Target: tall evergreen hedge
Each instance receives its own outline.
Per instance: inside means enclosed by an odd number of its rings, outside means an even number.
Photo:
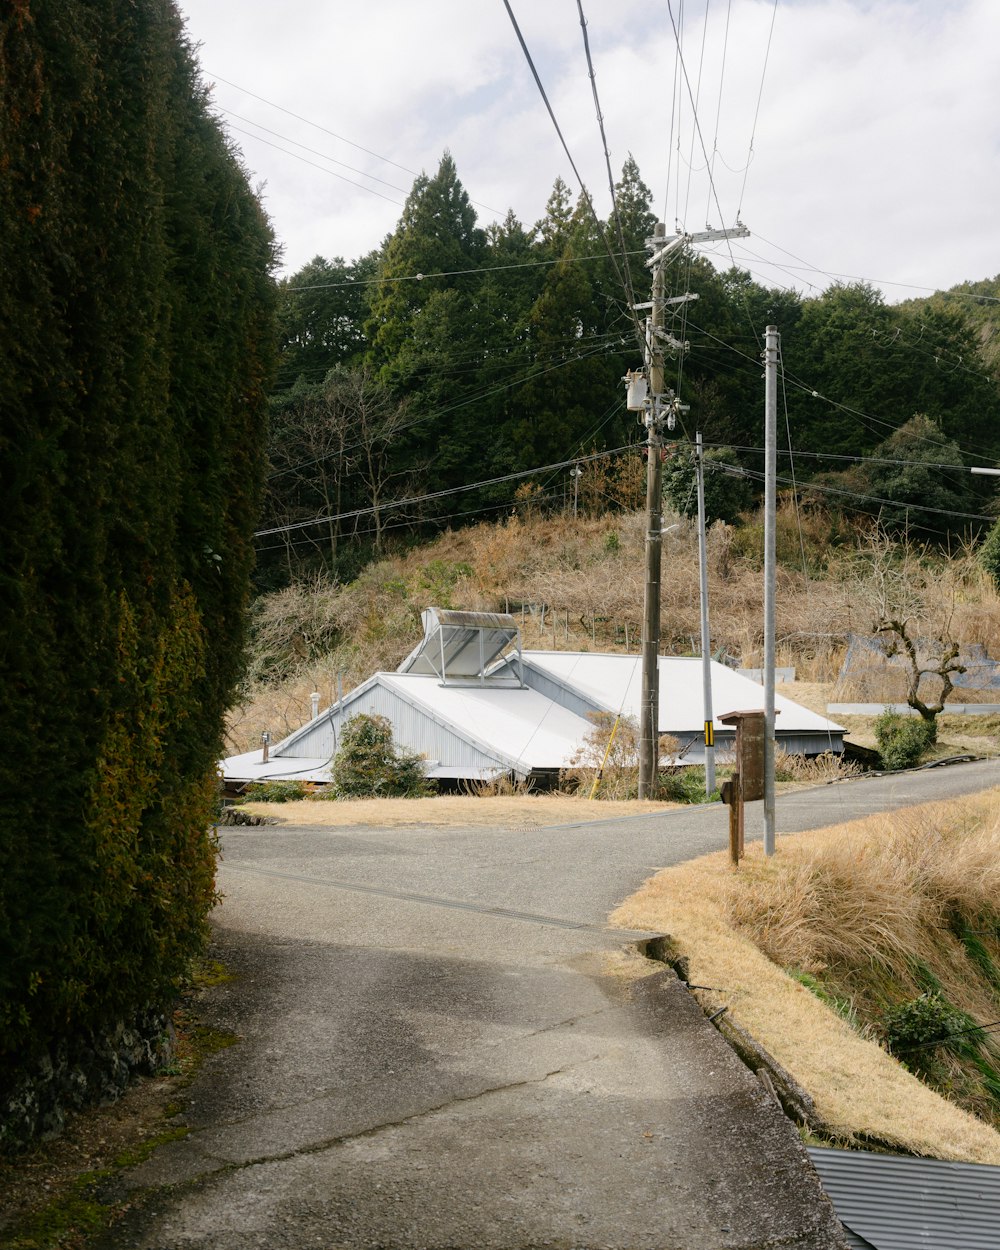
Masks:
[[[176,10],[170,0],[10,0],[0,7],[0,820],[0,1081],[54,1042],[164,1004],[201,938],[215,888],[210,806],[225,706],[238,671],[264,444],[264,395],[271,374],[273,237],[244,173],[211,114]]]

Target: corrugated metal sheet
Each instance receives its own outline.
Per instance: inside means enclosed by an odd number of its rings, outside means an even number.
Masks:
[[[293,779],[303,781],[317,781],[326,782],[330,780],[329,769],[330,759],[326,757],[293,759],[276,757],[272,750],[268,763],[262,760],[262,751],[258,750],[231,757],[223,761],[223,773],[226,780],[235,783]]]
[[[586,718],[589,713],[609,710],[584,690],[577,689],[543,667],[535,666],[530,672],[525,668],[525,682],[541,694],[580,716]],[[510,661],[504,660],[505,668],[510,666]]]
[[[509,769],[523,774],[566,767],[593,727],[586,715],[598,709],[638,717],[642,662],[638,656],[534,651],[524,654],[525,689],[512,681],[513,664],[498,663],[482,685],[443,685],[437,676],[411,672],[377,673],[347,696],[341,708],[335,705],[273,747],[267,773],[251,765],[260,762],[258,751],[224,761],[226,777],[301,776],[310,780],[332,760],[344,722],[358,712],[381,714],[392,723],[396,743],[432,760],[436,775],[478,777]],[[660,729],[688,746],[682,760],[689,763],[704,762],[701,660],[660,657]],[[807,754],[843,746],[841,727],[776,694],[777,738],[786,751]],[[713,703],[722,712],[763,706],[763,689],[720,664],[712,663]],[[718,752],[723,753],[733,734],[716,719]]]
[[[468,694],[473,692],[441,687],[434,677],[381,673],[375,683],[367,683],[358,696],[347,698],[338,726],[357,713],[384,715],[393,725],[393,736],[397,745],[424,755],[449,770],[449,775],[479,776],[486,772],[496,772],[510,767],[501,752],[491,748],[492,742],[475,740],[474,735],[464,735],[442,715],[434,715],[434,709],[415,701],[414,693],[423,687],[453,694]]]
[[[525,682],[541,685],[539,675],[581,695],[597,707],[617,711],[638,719],[640,712],[641,680],[641,656],[584,653],[524,651]],[[705,718],[701,658],[661,656],[659,660],[659,730],[682,738],[701,729]],[[789,736],[799,745],[785,749],[815,751],[819,745],[841,750],[843,727],[785,697],[775,694],[776,736],[784,747]],[[725,731],[718,718],[734,710],[763,709],[764,688],[722,664],[711,661],[713,715],[717,736]],[[546,686],[556,698],[556,687]]]
[[[268,775],[288,775],[288,769],[331,760],[344,724],[351,716],[362,713],[383,715],[391,721],[396,744],[416,752],[435,762],[434,775],[480,777],[511,769],[524,774],[534,771],[564,768],[592,726],[588,721],[533,689],[489,684],[483,687],[444,686],[434,676],[380,672],[350,693],[339,708],[335,705],[272,748]],[[229,777],[235,760],[226,760],[225,771]]]
[[[808,1151],[843,1225],[855,1238],[853,1245],[878,1250],[996,1250],[1000,1245],[1000,1167],[815,1147]]]
[[[399,694],[452,733],[521,771],[559,768],[568,764],[577,747],[592,727],[589,722],[534,690],[504,687],[444,687],[433,678],[394,673],[381,675],[383,685]],[[447,757],[435,751],[427,752],[444,762]]]

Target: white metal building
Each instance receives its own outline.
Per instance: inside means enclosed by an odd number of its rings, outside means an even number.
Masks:
[[[587,716],[601,711],[638,719],[642,664],[639,656],[522,650],[515,618],[506,614],[460,612],[430,608],[423,613],[425,637],[395,672],[379,672],[271,749],[265,763],[261,749],[223,760],[223,775],[229,784],[268,779],[328,780],[342,726],[356,713],[379,714],[391,721],[396,744],[424,756],[430,778],[477,780],[509,772],[523,778],[551,776],[568,765],[594,724]],[[660,657],[660,731],[679,740],[683,762],[698,763],[704,760],[704,710],[700,659]],[[776,739],[788,753],[814,754],[843,751],[843,728],[787,699],[776,695]],[[733,731],[717,719],[731,712],[763,708],[764,687],[715,662],[711,664],[717,753],[732,742]]]

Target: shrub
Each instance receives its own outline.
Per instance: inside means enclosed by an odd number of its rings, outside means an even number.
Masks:
[[[350,717],[342,732],[340,746],[332,764],[333,798],[369,797],[423,797],[433,792],[433,785],[425,775],[421,759],[415,753],[397,748],[393,741],[391,724],[384,716],[360,714]]]
[[[904,769],[915,765],[931,741],[930,725],[921,719],[893,712],[887,709],[874,721],[874,732],[884,768],[888,770]]]
[[[661,770],[659,776],[659,797],[664,800],[682,803],[694,804],[717,801],[719,797],[718,787],[708,796],[705,791],[705,770],[703,765],[693,766],[688,765]]]
[[[634,719],[607,712],[594,712],[587,715],[594,726],[575,753],[560,779],[561,788],[590,795],[594,786],[595,779],[599,779],[597,797],[613,800],[634,799],[638,793],[639,727]]]
[[[919,1075],[933,1075],[935,1054],[940,1049],[956,1054],[968,1051],[982,1041],[983,1035],[968,1015],[958,1010],[938,991],[932,990],[897,1005],[883,1013],[883,1027],[889,1049]]]
[[[978,556],[981,566],[990,577],[996,589],[1000,592],[1000,520],[998,520],[988,534],[978,551]]]
[[[245,798],[250,801],[282,803],[308,798],[313,788],[304,782],[290,779],[257,782],[249,786],[245,794]]]

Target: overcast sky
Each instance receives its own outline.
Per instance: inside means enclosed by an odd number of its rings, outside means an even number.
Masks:
[[[739,213],[753,237],[731,243],[734,259],[763,282],[818,293],[838,276],[871,279],[892,301],[1000,272],[998,209],[1000,202],[1000,3],[996,0],[777,0],[709,0],[644,0],[582,0],[614,174],[631,150],[669,231],[734,225]],[[433,173],[447,148],[484,226],[511,208],[527,226],[541,217],[556,175],[579,190],[501,0],[178,0],[218,109],[262,191],[290,273],[316,255],[354,259],[377,246],[394,227],[416,172]],[[511,0],[512,7],[569,148],[602,217],[610,211],[610,195],[576,0]]]

